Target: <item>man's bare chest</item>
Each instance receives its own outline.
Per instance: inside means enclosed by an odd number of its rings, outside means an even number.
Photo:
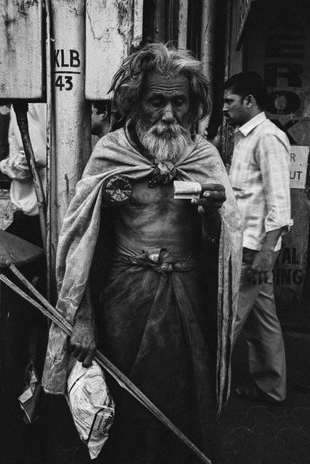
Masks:
[[[140,223],[167,224],[175,224],[180,222],[186,221],[190,224],[192,220],[197,214],[197,208],[187,200],[179,200],[174,198],[173,183],[163,184],[158,184],[155,188],[150,188],[147,180],[132,182],[132,193],[128,201],[118,208],[118,215],[129,224],[129,221],[134,224]]]

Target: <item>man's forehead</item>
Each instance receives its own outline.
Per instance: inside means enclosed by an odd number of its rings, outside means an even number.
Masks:
[[[226,89],[225,89],[224,93],[224,97],[225,99],[229,98],[230,99],[237,100],[241,99],[241,96],[239,94],[235,93],[233,89],[228,89],[230,88]]]
[[[145,91],[147,94],[152,93],[176,93],[189,94],[189,83],[187,78],[183,75],[164,76],[154,73],[152,73],[147,76],[145,86]]]

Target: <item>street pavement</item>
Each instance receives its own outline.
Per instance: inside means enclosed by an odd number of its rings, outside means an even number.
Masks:
[[[310,331],[304,326],[304,334],[293,324],[286,324],[284,336],[287,358],[288,384],[288,397],[285,403],[280,406],[265,404],[259,401],[241,399],[233,393],[219,420],[220,450],[220,464],[310,464],[310,390],[302,390],[301,385],[310,384]],[[12,423],[12,418],[5,414],[5,408],[1,407],[0,420],[1,425],[0,444],[0,464],[88,464],[97,462],[89,459],[86,446],[81,443],[73,424],[65,399],[61,397],[47,398],[47,410],[48,422],[44,418],[31,425]],[[243,384],[248,381],[247,347],[241,336],[234,351],[232,370],[232,390],[238,385]]]
[[[228,404],[220,417],[219,426],[219,431],[221,439],[221,459],[220,464],[310,464],[310,334],[285,331],[284,336],[287,360],[288,388],[288,397],[283,405],[271,405],[258,400],[249,400],[243,399],[232,393]],[[237,344],[233,358],[232,373],[232,391],[238,385],[242,385],[250,380],[248,375],[247,346],[241,336]],[[304,387],[309,384],[309,391]]]

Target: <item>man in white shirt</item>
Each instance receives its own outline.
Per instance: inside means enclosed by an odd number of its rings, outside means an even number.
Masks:
[[[264,111],[264,104],[266,96],[266,88],[260,76],[253,72],[244,72],[235,75],[226,81],[225,85],[223,113],[228,122],[236,127],[234,150],[230,174],[230,178],[241,214],[243,225],[243,262],[237,315],[235,323],[234,343],[242,330],[249,346],[249,365],[254,384],[237,387],[236,392],[241,397],[262,399],[273,402],[283,402],[286,397],[286,367],[284,346],[281,328],[276,312],[273,289],[272,269],[281,246],[281,235],[287,231],[292,223],[290,212],[289,161],[290,146],[285,134],[266,118]]]
[[[40,226],[38,206],[34,186],[31,175],[25,155],[22,141],[15,114],[11,109],[11,118],[9,130],[9,156],[0,162],[0,171],[11,179],[10,194],[11,203],[15,211],[13,223],[5,230],[32,243],[42,247],[42,242]],[[30,103],[27,115],[30,139],[31,141],[37,166],[43,185],[45,185],[46,147],[46,107],[45,103]]]

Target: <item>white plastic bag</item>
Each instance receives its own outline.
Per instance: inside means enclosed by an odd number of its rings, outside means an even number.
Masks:
[[[96,459],[108,437],[108,432],[114,418],[115,406],[113,399],[110,394],[106,383],[103,371],[96,361],[92,361],[92,366],[88,368],[84,368],[81,362],[76,361],[68,377],[67,384],[67,399],[74,421],[77,430],[82,441],[87,445],[91,459]]]

